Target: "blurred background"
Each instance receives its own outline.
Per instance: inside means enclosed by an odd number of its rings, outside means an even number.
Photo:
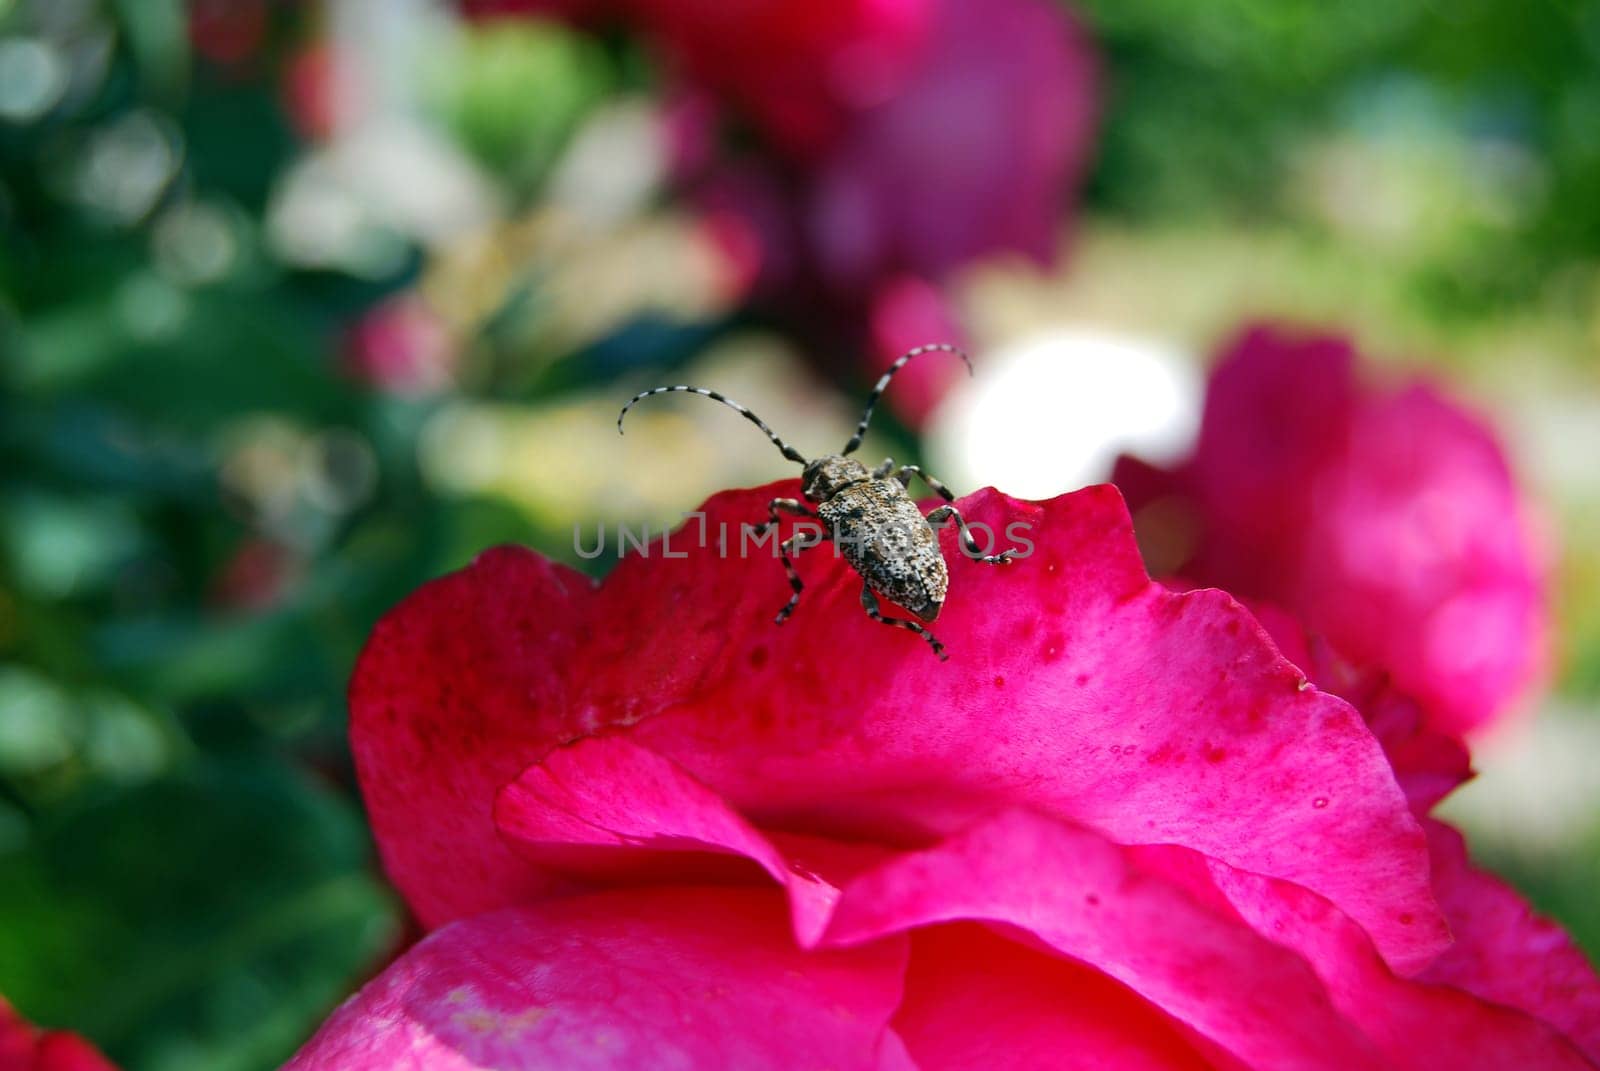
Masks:
[[[750,404],[807,453],[843,444],[866,386],[901,348],[935,338],[966,343],[979,358],[972,381],[931,355],[901,377],[865,453],[923,463],[962,493],[984,483],[1036,498],[1104,479],[1118,451],[1176,459],[1193,439],[1209,354],[1247,318],[1278,316],[1347,332],[1376,360],[1425,368],[1494,419],[1556,547],[1557,672],[1538,714],[1482,742],[1479,778],[1445,806],[1487,861],[1600,953],[1600,290],[1600,4],[1587,0],[1213,0],[1003,0],[467,2],[437,0],[0,0],[0,992],[35,1021],[82,1031],[133,1071],[271,1068],[408,937],[404,914],[374,868],[344,741],[343,687],[375,618],[410,590],[496,542],[517,541],[599,573],[617,552],[580,560],[601,524],[670,524],[712,491],[795,473],[732,415],[695,402],[640,409],[620,439],[613,418],[629,394],[662,382],[704,382]]]

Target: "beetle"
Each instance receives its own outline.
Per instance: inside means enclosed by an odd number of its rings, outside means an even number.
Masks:
[[[897,466],[888,458],[872,471],[850,456],[861,444],[875,407],[896,373],[915,357],[934,350],[955,354],[973,371],[971,358],[956,346],[938,343],[915,347],[896,359],[873,387],[853,436],[839,453],[808,460],[747,407],[715,391],[690,385],[661,386],[637,394],[622,408],[616,424],[621,435],[626,414],[639,400],[676,391],[702,395],[733,409],[760,428],[787,459],[802,465],[801,485],[804,501],[779,497],[768,503],[769,520],[756,531],[760,539],[780,523],[780,513],[822,521],[824,532],[797,532],[777,547],[793,593],[774,621],[781,626],[796,609],[804,586],[792,563],[800,552],[833,540],[840,554],[862,578],[861,605],[871,620],[915,633],[927,642],[941,661],[949,659],[944,646],[924,625],[937,619],[948,592],[948,572],[933,525],[954,519],[965,554],[977,561],[993,565],[1010,565],[1015,551],[984,555],[954,502],[955,494],[916,465]],[[919,478],[946,502],[924,516],[908,491],[912,478]],[[908,610],[920,620],[887,616],[880,611],[879,595]]]

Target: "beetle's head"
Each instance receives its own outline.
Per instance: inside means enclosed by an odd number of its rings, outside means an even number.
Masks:
[[[802,493],[809,501],[820,503],[832,498],[838,491],[846,486],[870,478],[867,470],[859,461],[839,456],[823,456],[807,463],[802,474]]]

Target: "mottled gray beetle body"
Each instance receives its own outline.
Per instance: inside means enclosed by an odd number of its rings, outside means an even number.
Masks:
[[[817,513],[842,555],[873,591],[909,611],[927,623],[936,620],[948,591],[948,572],[935,532],[898,479],[869,477],[847,486],[817,505]]]
[[[897,359],[881,377],[869,397],[855,433],[840,453],[807,460],[748,408],[710,389],[681,385],[657,388],[637,394],[618,414],[618,431],[629,408],[644,397],[671,392],[696,393],[733,408],[763,431],[785,457],[804,466],[801,482],[804,501],[782,497],[768,504],[769,519],[760,531],[763,536],[778,526],[781,513],[820,521],[822,531],[801,529],[777,546],[793,594],[777,615],[776,622],[782,625],[797,607],[804,585],[793,566],[792,555],[833,540],[840,554],[862,578],[861,604],[872,620],[912,632],[923,638],[942,661],[947,658],[943,645],[919,622],[882,615],[877,599],[880,594],[928,623],[936,619],[946,599],[949,575],[933,526],[949,518],[955,521],[963,550],[976,561],[996,565],[1010,564],[1012,551],[985,556],[954,503],[954,493],[913,464],[897,468],[890,459],[871,472],[848,455],[861,445],[875,405],[895,373],[913,357],[933,349],[958,354],[971,370],[970,358],[953,346],[935,344],[914,348]],[[919,477],[946,502],[924,518],[908,491],[912,477]]]

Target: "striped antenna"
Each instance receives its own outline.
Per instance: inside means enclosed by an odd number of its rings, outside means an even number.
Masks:
[[[964,351],[952,345],[943,343],[934,343],[914,347],[897,358],[879,379],[869,396],[855,433],[841,452],[841,456],[848,455],[860,446],[867,429],[876,404],[887,388],[894,375],[915,356],[931,351],[943,351],[960,357],[966,363],[970,376],[973,372],[972,360]]]
[[[785,458],[803,465],[807,463],[807,459],[778,436],[772,429],[747,407],[714,391],[700,387],[684,385],[675,385],[650,389],[635,395],[622,409],[617,420],[618,434],[623,434],[623,420],[627,412],[642,399],[655,395],[677,392],[687,392],[707,397],[733,409],[757,426],[782,453]]]

